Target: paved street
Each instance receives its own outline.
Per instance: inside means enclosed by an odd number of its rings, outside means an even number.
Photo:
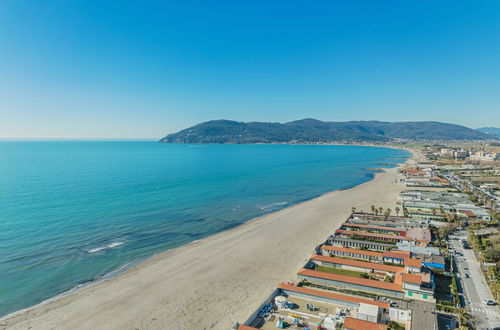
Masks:
[[[483,303],[483,299],[493,299],[490,291],[480,269],[480,264],[476,259],[472,249],[462,249],[461,239],[467,239],[467,231],[460,231],[451,236],[451,244],[454,250],[463,254],[463,256],[456,256],[457,263],[459,270],[458,276],[465,295],[465,300],[472,314],[475,318],[476,329],[491,329],[500,328],[500,312],[498,306],[488,306]],[[470,278],[466,278],[465,274],[469,274]]]

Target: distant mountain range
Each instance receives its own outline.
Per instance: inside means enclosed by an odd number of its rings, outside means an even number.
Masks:
[[[423,122],[392,122],[370,121],[326,122],[309,118],[285,123],[251,122],[241,122],[226,120],[217,120],[205,122],[166,136],[159,141],[163,143],[233,143],[237,144],[256,143],[321,143],[344,142],[386,142],[400,139],[411,140],[488,140],[495,138],[490,134],[458,125],[453,124],[427,121]]]
[[[477,130],[485,133],[493,135],[498,138],[500,138],[500,128],[494,127],[481,127],[483,128],[478,128]]]

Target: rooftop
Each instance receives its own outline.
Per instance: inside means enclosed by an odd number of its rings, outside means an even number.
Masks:
[[[346,318],[344,324],[344,328],[348,329],[361,330],[386,330],[387,326],[386,325],[372,322],[358,319],[354,318]]]
[[[306,269],[302,269],[296,274],[306,276],[342,282],[354,284],[383,289],[394,291],[401,292],[403,291],[400,285],[395,284],[391,283],[368,279],[353,277],[344,275],[340,275],[318,271]]]
[[[394,239],[400,240],[404,240],[408,239],[405,236],[395,235],[382,234],[366,232],[364,231],[349,231],[340,229],[336,229],[336,233],[350,235],[360,236],[371,237],[376,239],[379,238],[384,239],[384,238],[393,240]]]
[[[365,255],[382,258],[384,254],[380,252],[376,252],[365,250],[356,249],[343,247],[335,246],[324,245],[320,248],[323,249],[333,251],[356,254]]]
[[[352,302],[357,303],[369,304],[377,306],[386,309],[390,307],[388,303],[370,300],[364,298],[360,298],[353,296],[336,293],[318,290],[305,287],[300,287],[284,283],[280,283],[278,288],[291,291],[322,297]]]
[[[373,263],[361,261],[347,259],[332,257],[317,255],[313,255],[310,260],[315,260],[327,262],[335,264],[339,264],[368,269],[371,269],[396,273],[402,271],[402,267],[392,266],[383,264]]]
[[[407,258],[405,259],[404,260],[404,264],[405,266],[416,267],[422,267],[422,261],[417,259]]]
[[[406,230],[402,230],[397,228],[384,226],[372,225],[360,224],[352,223],[348,223],[344,222],[341,226],[348,227],[353,227],[369,229],[385,230],[387,231],[398,232],[398,233],[402,231],[404,232]]]
[[[416,284],[421,284],[422,282],[422,276],[418,274],[411,274],[403,273],[402,276],[402,281]]]

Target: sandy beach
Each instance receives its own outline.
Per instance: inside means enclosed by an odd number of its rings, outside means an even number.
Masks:
[[[394,183],[398,168],[394,168],[378,173],[372,181],[344,191],[336,191],[248,222],[243,225],[166,253],[160,254],[116,277],[14,315],[0,319],[0,328],[16,329],[228,329],[235,321],[244,321],[274,289],[280,281],[294,281],[296,271],[302,267],[317,245],[324,241],[349,215],[353,205],[359,210],[370,210],[371,205],[394,209],[398,192],[404,189],[403,185]]]

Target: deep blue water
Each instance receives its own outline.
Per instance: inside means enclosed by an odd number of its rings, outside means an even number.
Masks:
[[[409,156],[405,151],[382,148],[347,146],[249,145],[169,145],[152,142],[0,142],[0,316],[30,306],[78,285],[98,278],[124,266],[136,263],[158,252],[165,251],[235,226],[253,218],[320,195],[328,191],[348,188],[370,180],[373,175],[365,168],[382,166],[378,162],[395,162],[394,156]]]

